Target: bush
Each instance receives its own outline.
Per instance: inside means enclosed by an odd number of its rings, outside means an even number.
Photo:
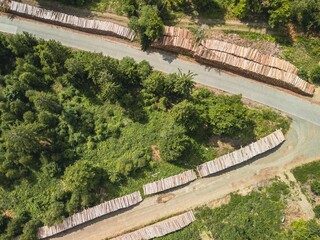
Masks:
[[[316,162],[309,163],[302,166],[300,166],[292,170],[293,173],[295,177],[299,182],[304,183],[308,182],[309,179],[319,180],[320,182],[319,176],[320,178],[320,161],[316,161]]]
[[[316,205],[313,210],[314,210],[315,216],[315,217],[319,219],[320,217],[320,205]]]
[[[320,67],[319,65],[315,67],[311,70],[310,74],[310,78],[313,83],[318,83],[319,85],[320,81]]]
[[[139,12],[139,18],[135,17],[135,16],[130,18],[129,27],[133,29],[135,31],[140,34],[142,49],[145,49],[144,50],[149,46],[152,41],[157,39],[161,37],[163,33],[163,23],[160,17],[159,16],[159,12],[156,6],[152,6],[146,5],[148,6],[143,6]]]
[[[320,196],[320,182],[316,181],[313,181],[311,184],[311,191],[318,196]]]
[[[21,237],[20,236],[20,240],[35,240],[38,238],[36,237],[38,229],[41,225],[40,221],[36,220],[32,220],[28,222],[27,222],[24,227],[23,229],[23,233]]]

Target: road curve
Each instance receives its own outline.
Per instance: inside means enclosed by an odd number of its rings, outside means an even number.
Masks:
[[[230,193],[247,187],[254,186],[277,175],[281,175],[285,171],[302,164],[319,158],[320,154],[320,127],[301,119],[293,118],[292,126],[286,136],[287,140],[281,145],[279,149],[250,161],[247,163],[231,169],[221,174],[197,180],[186,186],[167,192],[167,195],[160,194],[147,198],[138,205],[129,210],[110,215],[50,238],[56,240],[77,240],[81,239],[92,240],[97,240],[108,239],[125,232],[140,227],[181,212],[209,203],[213,200],[219,199]],[[161,203],[157,200],[164,196],[168,196],[169,202]]]
[[[128,56],[132,57],[138,61],[145,60],[149,61],[154,68],[161,71],[169,73],[175,72],[179,69],[186,72],[190,71],[198,75],[194,78],[196,82],[228,92],[236,94],[241,94],[247,98],[308,121],[320,126],[320,106],[312,103],[304,98],[295,96],[270,86],[235,75],[226,73],[217,69],[186,61],[166,55],[161,54],[156,52],[148,53],[122,43],[115,42],[111,42],[101,37],[68,30],[51,25],[28,20],[18,19],[10,19],[5,16],[0,16],[0,31],[11,33],[17,33],[28,32],[33,34],[38,37],[45,39],[54,39],[62,43],[67,46],[79,49],[90,51],[101,52],[106,55],[119,59]]]
[[[91,222],[56,236],[50,239],[75,240],[81,239],[92,240],[99,240],[112,237],[123,232],[141,226],[168,216],[209,202],[237,190],[263,181],[303,163],[314,160],[320,156],[320,107],[306,100],[254,81],[238,76],[231,75],[218,70],[156,53],[147,53],[120,43],[114,43],[95,36],[62,29],[51,25],[16,19],[12,20],[0,15],[0,31],[11,33],[20,33],[26,31],[44,39],[54,39],[61,42],[65,45],[76,48],[91,51],[102,52],[107,55],[117,58],[130,56],[139,61],[145,59],[156,69],[166,72],[176,72],[178,68],[186,72],[189,70],[198,75],[194,78],[196,82],[236,94],[241,93],[245,97],[280,110],[293,116],[293,123],[286,137],[287,141],[276,151],[246,163],[246,167],[238,166],[222,174],[198,180],[184,187],[170,192],[172,199],[164,203],[158,203],[158,195],[146,199],[139,205],[126,211],[116,213]]]

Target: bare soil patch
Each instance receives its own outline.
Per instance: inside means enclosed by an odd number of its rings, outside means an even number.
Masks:
[[[253,40],[240,37],[238,34],[233,33],[229,33],[227,34],[221,31],[212,31],[209,37],[209,38],[227,42],[235,44],[240,46],[253,48],[258,49],[261,53],[265,54],[269,54],[277,57],[281,56],[281,50],[279,44],[265,40]]]
[[[303,193],[298,182],[297,182],[292,173],[288,171],[283,175],[281,175],[282,182],[283,181],[290,186],[290,196],[286,199],[287,201],[287,205],[285,210],[284,223],[286,227],[289,227],[292,222],[297,220],[302,219],[308,220],[314,218],[314,214],[312,205],[310,203],[307,199],[307,198]]]
[[[159,150],[157,145],[151,145],[152,151],[152,159],[155,161],[159,161],[161,159],[160,150]]]
[[[171,193],[166,193],[168,194],[163,194],[158,197],[157,199],[157,203],[165,203],[169,201],[175,197],[175,194]]]

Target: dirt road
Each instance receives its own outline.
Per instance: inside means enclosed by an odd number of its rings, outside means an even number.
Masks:
[[[75,240],[81,239],[92,240],[101,240],[106,238],[110,238],[122,233],[142,226],[177,213],[205,204],[213,200],[221,198],[230,193],[253,185],[281,174],[286,170],[291,169],[296,166],[320,158],[320,137],[320,127],[294,117],[291,129],[290,129],[286,136],[287,140],[279,149],[258,159],[249,162],[245,167],[241,166],[219,175],[197,180],[191,184],[179,189],[170,192],[173,197],[165,203],[158,203],[157,200],[161,195],[157,195],[146,199],[139,205],[131,209],[120,214],[105,218],[88,225],[64,233],[51,239]]]

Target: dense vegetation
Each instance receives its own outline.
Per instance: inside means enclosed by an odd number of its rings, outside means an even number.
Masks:
[[[29,34],[10,36],[0,34],[0,41],[0,174],[0,239],[11,239],[15,236],[24,233],[22,239],[33,239],[32,235],[37,227],[42,224],[51,225],[57,223],[70,214],[105,200],[140,189],[143,183],[183,171],[216,156],[217,151],[210,139],[214,136],[223,136],[227,139],[237,140],[242,146],[279,128],[288,129],[289,124],[286,119],[267,109],[250,109],[241,102],[241,96],[231,96],[215,95],[203,88],[195,90],[191,73],[179,73],[167,75],[152,70],[151,66],[145,61],[138,63],[128,57],[121,60],[117,60],[94,53],[71,50],[54,41],[37,40]]]
[[[267,1],[259,0],[177,0],[116,0],[112,1],[108,0],[93,0],[89,1],[79,0],[58,0],[64,3],[80,6],[90,6],[100,10],[104,10],[112,8],[119,13],[126,14],[129,16],[138,16],[141,9],[145,6],[151,6],[158,9],[161,18],[166,21],[170,21],[176,17],[177,13],[182,13],[194,16],[216,17],[220,18],[231,17],[235,17],[242,20],[259,19],[266,19],[271,28],[281,27],[290,21],[302,27],[307,32],[320,32],[320,2],[316,0],[271,0]]]
[[[281,182],[274,182],[271,186],[260,190],[251,192],[244,196],[236,194],[231,195],[231,199],[229,203],[220,207],[213,209],[206,207],[196,209],[195,214],[197,220],[192,224],[186,228],[180,231],[161,238],[161,240],[182,239],[194,240],[205,239],[215,239],[220,240],[230,239],[234,240],[253,239],[274,239],[291,240],[318,239],[320,236],[320,226],[314,220],[308,221],[300,220],[292,223],[287,231],[281,222],[286,204],[286,198],[290,193],[288,186]]]

